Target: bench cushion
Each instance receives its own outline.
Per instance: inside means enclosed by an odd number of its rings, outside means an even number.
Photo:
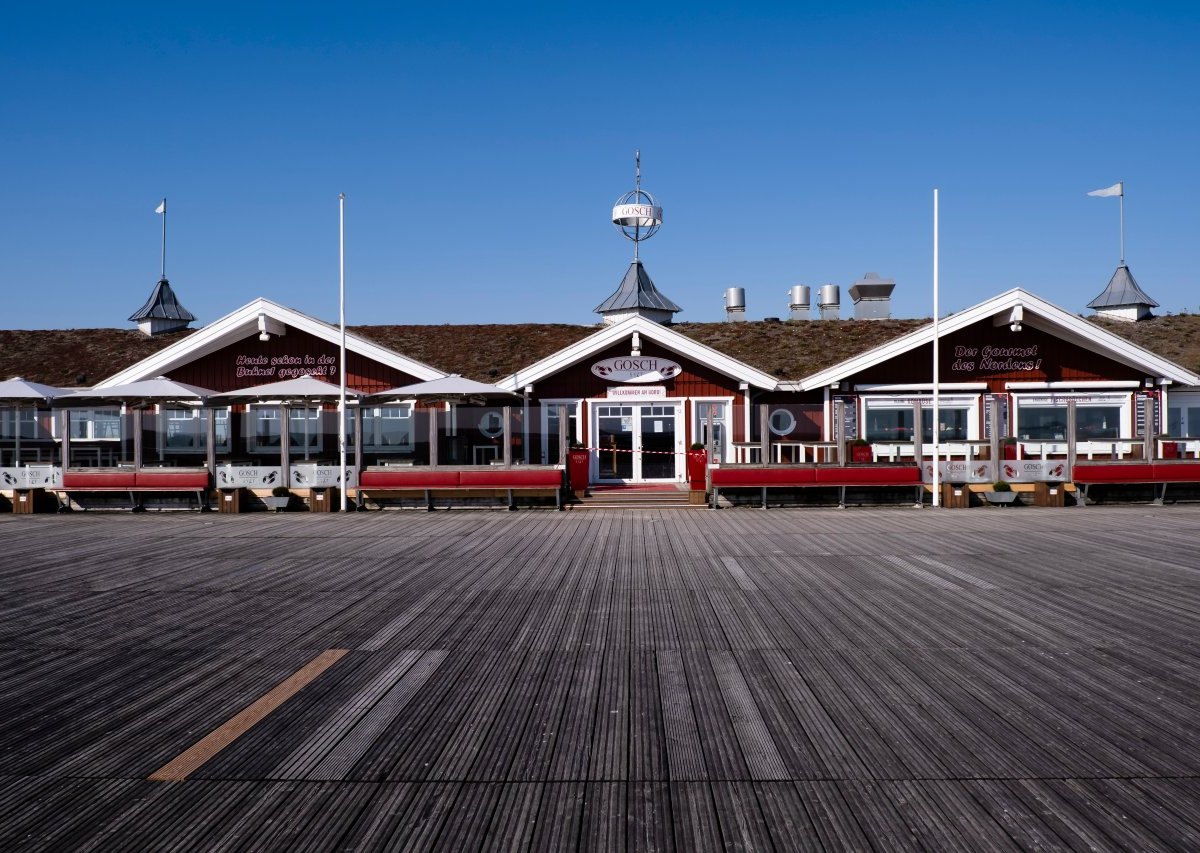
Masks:
[[[398,470],[396,471],[363,471],[360,476],[360,487],[364,489],[372,488],[393,489],[421,489],[455,487],[459,485],[459,471]]]
[[[716,467],[711,469],[712,485],[716,488],[809,486],[815,483],[815,468],[809,467],[779,468],[731,467]]]
[[[464,487],[482,487],[506,489],[537,488],[557,488],[562,486],[562,471],[557,469],[482,469],[478,471],[460,471],[460,485]]]
[[[889,466],[880,465],[859,467],[826,467],[817,469],[816,478],[816,485],[845,486],[914,486],[921,485],[920,469],[916,466]]]

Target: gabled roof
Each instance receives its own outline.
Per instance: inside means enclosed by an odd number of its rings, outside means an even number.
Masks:
[[[136,312],[129,317],[129,321],[138,322],[150,319],[162,319],[192,322],[196,319],[178,300],[165,276],[158,281],[146,303]]]
[[[1159,307],[1158,303],[1152,299],[1142,290],[1133,277],[1126,264],[1122,263],[1117,268],[1104,291],[1090,302],[1087,307],[1096,309],[1109,308],[1142,306],[1149,307]]]
[[[703,364],[718,372],[759,388],[774,389],[778,384],[776,378],[662,325],[638,316],[632,316],[620,322],[603,328],[590,336],[498,381],[497,385],[508,390],[517,391],[526,385],[538,382],[561,371],[638,333],[643,340],[650,340],[675,353]]]
[[[658,290],[639,260],[634,260],[628,269],[617,290],[593,311],[603,314],[608,312],[630,310],[640,308],[677,312],[683,310]]]
[[[174,369],[237,342],[259,331],[260,318],[305,332],[334,344],[340,344],[340,331],[337,327],[263,298],[259,298],[164,349],[97,384],[96,389],[164,375]],[[423,380],[441,377],[445,373],[348,332],[345,339],[348,350]]]
[[[1200,375],[1187,369],[1019,288],[1014,288],[994,298],[940,320],[938,334],[943,337],[987,319],[1011,316],[1014,310],[1021,309],[1021,323],[1041,329],[1064,340],[1140,370],[1148,376],[1168,379],[1178,384],[1193,386],[1200,384]],[[806,377],[798,382],[784,384],[787,389],[808,390],[826,387],[933,341],[933,324],[929,323],[915,331]]]

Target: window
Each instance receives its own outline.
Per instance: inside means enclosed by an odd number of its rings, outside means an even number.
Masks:
[[[933,399],[930,395],[917,398],[885,397],[865,397],[866,415],[864,437],[870,442],[909,442],[914,440],[914,405],[920,402],[922,414],[922,443],[932,444],[934,440],[933,419]],[[959,395],[940,395],[938,441],[968,441],[978,438],[978,429],[980,402],[978,396]]]
[[[1174,437],[1181,437],[1194,438],[1200,437],[1200,395],[1181,393],[1171,394],[1168,399],[1167,420],[1167,435]]]
[[[316,449],[320,447],[322,435],[320,412],[320,407],[289,408],[289,440],[291,449],[295,450]]]
[[[724,461],[725,457],[726,431],[726,413],[729,405],[728,401],[696,401],[695,406],[695,420],[693,432],[696,442],[703,444],[707,450],[709,443],[708,424],[711,413],[714,451],[714,457],[716,461]]]
[[[1035,441],[1063,441],[1067,440],[1068,401],[1075,400],[1075,439],[1081,441],[1112,439],[1127,437],[1131,432],[1123,428],[1131,408],[1129,394],[1111,394],[1079,395],[1062,394],[1058,395],[1016,395],[1016,438]]]
[[[786,409],[779,408],[772,410],[769,416],[768,423],[769,428],[772,433],[777,436],[787,436],[791,434],[796,426],[796,419],[794,415]]]
[[[20,438],[25,439],[34,439],[37,435],[36,411],[31,408],[13,408],[0,408],[0,439],[6,439],[11,440],[16,438],[17,424],[20,424]]]
[[[70,410],[70,439],[75,440],[119,440],[121,436],[121,414],[119,409]]]
[[[481,419],[479,425],[479,430],[486,438],[495,438],[501,435],[504,429],[503,418],[500,412],[490,411],[484,414]]]

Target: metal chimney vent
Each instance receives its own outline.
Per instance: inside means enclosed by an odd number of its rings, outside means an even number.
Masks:
[[[819,301],[820,319],[825,320],[835,320],[840,318],[840,289],[838,285],[828,284],[821,287],[819,293]]]
[[[810,318],[811,290],[808,285],[795,285],[789,291],[790,320],[806,320]]]
[[[746,306],[745,289],[741,287],[732,287],[726,289],[724,296],[726,315],[726,320],[730,322],[740,322],[745,320],[745,310]]]

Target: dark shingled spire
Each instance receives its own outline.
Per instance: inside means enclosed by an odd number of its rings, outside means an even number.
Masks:
[[[658,321],[670,320],[670,315],[683,310],[658,290],[639,260],[635,260],[630,266],[616,291],[595,309],[595,312],[606,316],[618,313],[622,315],[639,314]]]
[[[158,281],[149,299],[139,310],[129,317],[130,321],[137,322],[142,331],[149,335],[178,330],[183,328],[196,319],[179,301],[165,276]]]
[[[1158,303],[1152,299],[1142,290],[1134,279],[1126,265],[1122,263],[1116,270],[1105,290],[1089,303],[1087,307],[1096,309],[1126,307],[1144,307],[1148,308],[1159,307]]]
[[[190,323],[196,319],[178,300],[166,278],[162,278],[157,283],[149,299],[139,310],[129,317],[130,321],[137,322],[150,319],[178,320]]]

